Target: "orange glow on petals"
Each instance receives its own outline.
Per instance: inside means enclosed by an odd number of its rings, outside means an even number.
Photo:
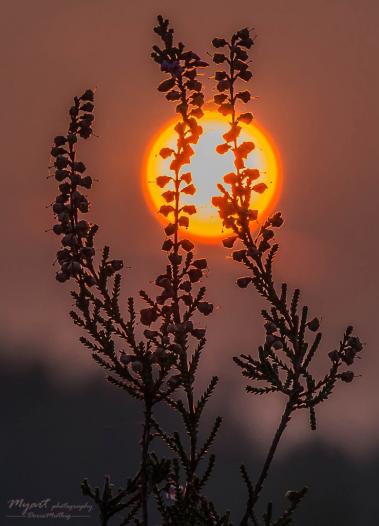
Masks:
[[[217,145],[223,142],[222,135],[228,131],[228,121],[216,111],[206,111],[204,117],[198,122],[203,128],[203,132],[197,144],[192,146],[195,152],[189,165],[183,166],[182,173],[187,171],[191,172],[196,191],[194,195],[181,195],[181,205],[195,205],[198,212],[190,217],[189,229],[180,228],[186,236],[204,243],[214,243],[231,234],[230,230],[224,227],[216,209],[211,202],[212,197],[220,194],[216,184],[223,183],[223,175],[235,170],[233,153],[229,152],[223,155],[218,154],[215,149]],[[255,148],[246,161],[246,167],[259,169],[262,175],[256,182],[266,184],[268,188],[263,194],[256,193],[250,207],[259,211],[257,226],[272,212],[279,198],[282,182],[279,156],[273,141],[267,133],[256,123],[248,125],[242,124],[242,129],[239,141],[251,141],[255,144]],[[142,180],[142,186],[144,195],[149,208],[156,218],[165,226],[168,222],[167,218],[158,212],[160,206],[166,204],[165,200],[161,197],[162,189],[157,186],[155,181],[158,176],[172,176],[169,169],[170,159],[162,159],[159,154],[160,149],[168,147],[176,149],[177,135],[173,128],[179,119],[173,119],[164,126],[153,138],[146,152],[143,165]]]

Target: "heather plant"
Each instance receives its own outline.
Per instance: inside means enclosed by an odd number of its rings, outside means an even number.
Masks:
[[[67,135],[55,137],[51,154],[54,159],[55,178],[59,183],[59,193],[52,207],[58,221],[52,230],[61,237],[63,248],[56,253],[60,269],[56,275],[58,282],[73,281],[77,287],[71,292],[77,308],[70,313],[74,323],[89,334],[80,338],[98,364],[107,369],[107,380],[143,403],[144,421],[141,440],[141,459],[139,472],[128,480],[126,487],[115,493],[108,477],[102,492],[97,488],[93,489],[86,479],[82,485],[83,493],[93,498],[99,508],[103,525],[118,512],[126,514],[122,523],[148,524],[149,496],[154,495],[164,524],[224,524],[226,519],[218,515],[212,503],[202,495],[202,490],[211,474],[215,459],[208,451],[214,440],[221,423],[221,418],[216,419],[204,443],[199,440],[199,425],[204,409],[219,379],[214,376],[203,394],[197,399],[194,394],[195,377],[206,342],[205,331],[194,319],[196,313],[206,317],[212,313],[213,305],[205,299],[206,287],[197,287],[207,268],[207,259],[195,259],[193,242],[181,236],[179,227],[188,227],[191,215],[197,212],[194,205],[181,205],[181,194],[193,195],[195,191],[190,172],[182,170],[190,161],[193,151],[191,145],[197,142],[202,131],[197,121],[202,115],[203,95],[201,82],[197,79],[198,69],[207,66],[194,52],[185,50],[184,44],[173,45],[173,31],[160,16],[155,31],[162,41],[162,47],[154,46],[152,56],[166,76],[157,89],[172,101],[177,101],[176,111],[180,117],[176,125],[177,149],[163,148],[159,154],[164,158],[170,157],[171,176],[157,176],[156,184],[165,191],[161,194],[167,203],[159,211],[170,221],[164,229],[166,237],[162,247],[168,258],[166,269],[154,279],[159,292],[152,294],[141,289],[140,295],[146,306],[137,311],[134,298],[128,298],[126,316],[120,301],[122,260],[110,259],[110,248],[104,247],[99,264],[95,264],[94,240],[98,227],[81,218],[81,214],[87,214],[89,205],[83,190],[91,188],[92,178],[84,174],[86,167],[77,157],[76,146],[79,138],[88,139],[92,134],[94,93],[91,89],[75,99],[70,111],[70,123]],[[181,416],[186,434],[183,438],[178,432],[165,432],[154,416],[154,408],[163,402]],[[151,449],[151,442],[159,436],[173,454],[171,458],[160,459]],[[137,323],[146,329],[138,332]],[[200,464],[208,456],[204,469]]]
[[[199,73],[209,65],[181,43],[175,43],[173,30],[166,19],[160,17],[154,30],[160,43],[153,46],[152,58],[165,76],[157,90],[176,106],[176,148],[162,148],[159,155],[169,161],[169,175],[158,174],[155,184],[161,189],[164,202],[159,211],[166,219],[162,249],[168,259],[165,268],[155,279],[155,287],[152,291],[140,290],[139,301],[131,297],[124,301],[122,297],[122,260],[111,258],[109,246],[99,254],[95,243],[98,226],[88,221],[89,203],[87,193],[93,182],[77,152],[78,141],[92,137],[94,120],[94,91],[90,89],[74,100],[69,112],[70,121],[66,135],[56,136],[51,150],[53,175],[59,186],[59,193],[52,206],[56,221],[52,231],[60,238],[62,247],[57,253],[57,281],[71,283],[75,308],[70,314],[73,321],[82,331],[81,342],[89,351],[97,364],[106,370],[108,381],[139,402],[143,419],[140,441],[140,457],[137,472],[128,478],[123,488],[116,489],[107,476],[101,490],[84,479],[81,490],[98,506],[100,523],[104,526],[115,520],[121,525],[133,524],[143,526],[154,523],[157,512],[163,526],[184,526],[231,525],[229,513],[220,513],[205,493],[205,487],[213,472],[215,457],[210,451],[220,427],[222,418],[217,417],[211,425],[204,440],[199,435],[205,408],[219,380],[214,375],[200,397],[194,394],[201,357],[206,348],[206,331],[199,320],[212,314],[213,306],[206,298],[206,288],[200,284],[208,269],[206,258],[196,258],[194,243],[184,235],[196,210],[195,204],[182,204],[183,195],[194,195],[196,191],[190,170],[193,145],[197,143],[203,131],[199,122],[203,115],[204,95]],[[259,181],[259,170],[245,167],[245,161],[254,147],[254,143],[238,141],[242,123],[251,123],[252,113],[238,113],[237,104],[250,102],[251,95],[248,90],[240,91],[237,83],[249,81],[252,75],[248,66],[248,52],[254,42],[246,28],[233,35],[230,41],[214,38],[213,45],[218,49],[213,58],[216,63],[226,65],[215,73],[218,94],[213,98],[223,116],[230,118],[230,128],[217,152],[234,156],[235,172],[226,175],[213,202],[231,235],[222,242],[228,248],[239,242],[242,247],[233,252],[233,259],[246,267],[247,275],[236,282],[243,289],[252,284],[271,306],[262,312],[265,323],[266,339],[254,357],[244,354],[233,359],[250,382],[246,389],[253,394],[281,393],[286,399],[283,415],[260,473],[254,483],[244,466],[240,468],[248,491],[246,507],[239,523],[270,526],[283,526],[291,523],[293,514],[307,490],[287,492],[289,505],[280,518],[274,519],[270,502],[262,519],[258,517],[257,504],[280,440],[295,411],[305,409],[309,412],[311,428],[316,429],[315,407],[330,396],[338,381],[351,382],[355,373],[342,367],[351,364],[363,346],[348,326],[338,349],[329,353],[331,368],[322,379],[315,378],[310,369],[321,340],[318,318],[308,319],[308,308],[299,306],[299,289],[289,296],[287,284],[282,284],[279,293],[273,281],[272,263],[279,246],[274,241],[274,230],[284,222],[279,212],[265,219],[257,230],[258,214],[254,207],[254,195],[265,191],[266,186]],[[158,406],[178,416],[182,424],[181,430],[165,429],[159,419]],[[153,450],[154,444],[167,447],[165,457]]]
[[[299,305],[300,289],[289,294],[287,282],[278,286],[273,281],[273,260],[280,246],[275,241],[275,230],[283,225],[281,213],[277,212],[261,221],[254,206],[254,196],[267,190],[266,184],[259,181],[261,174],[257,168],[248,168],[245,163],[255,147],[253,142],[239,140],[243,124],[249,124],[253,119],[252,113],[239,111],[239,105],[248,103],[252,98],[251,92],[245,87],[252,77],[248,53],[254,42],[249,30],[245,28],[233,34],[229,41],[222,38],[215,38],[212,43],[216,51],[212,58],[218,69],[214,76],[218,93],[213,97],[219,112],[228,119],[229,129],[222,137],[223,141],[216,149],[220,155],[232,154],[235,170],[223,176],[224,184],[218,184],[219,195],[212,200],[225,226],[233,234],[223,240],[224,247],[233,248],[237,242],[241,245],[232,254],[233,259],[245,267],[247,273],[236,281],[239,288],[246,288],[251,284],[268,303],[269,308],[262,310],[266,335],[264,343],[259,348],[256,356],[242,354],[233,358],[242,373],[250,382],[246,388],[247,392],[257,395],[281,393],[285,400],[284,411],[259,475],[253,483],[244,466],[240,467],[248,492],[248,499],[241,525],[247,525],[251,519],[254,525],[259,524],[255,510],[280,440],[294,413],[300,409],[308,410],[311,430],[316,430],[316,406],[328,399],[339,381],[350,383],[354,378],[354,371],[346,370],[346,366],[351,366],[362,348],[359,338],[353,335],[353,327],[348,326],[337,349],[329,352],[330,368],[324,377],[316,378],[312,372],[312,363],[321,342],[320,322],[318,318],[309,316],[309,307]],[[288,492],[289,507],[276,522],[272,517],[272,503],[268,504],[264,519],[265,526],[289,524],[296,508],[306,493],[307,488]]]

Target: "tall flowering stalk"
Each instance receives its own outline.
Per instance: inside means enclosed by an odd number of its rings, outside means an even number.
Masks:
[[[202,490],[211,475],[215,460],[214,454],[210,456],[203,472],[199,472],[200,463],[205,458],[221,424],[221,417],[216,418],[206,441],[200,444],[199,435],[200,420],[206,404],[219,379],[214,375],[207,388],[200,398],[196,399],[194,392],[195,379],[201,355],[206,343],[205,329],[196,326],[192,318],[197,313],[207,316],[213,312],[213,305],[204,299],[206,291],[205,287],[194,290],[195,284],[201,280],[207,268],[207,259],[195,259],[193,242],[180,236],[180,228],[189,228],[190,216],[196,212],[195,205],[181,205],[181,195],[193,195],[196,191],[190,172],[185,169],[194,153],[192,145],[198,142],[202,129],[197,120],[201,118],[204,101],[201,82],[198,78],[198,70],[209,65],[193,52],[186,50],[182,43],[175,44],[168,20],[158,17],[158,25],[153,29],[162,41],[162,46],[154,45],[152,57],[166,76],[157,89],[165,95],[167,100],[175,102],[178,119],[175,129],[177,136],[176,149],[163,148],[160,153],[163,159],[169,158],[171,176],[158,176],[156,183],[163,189],[162,196],[167,204],[161,206],[160,213],[169,219],[165,231],[167,237],[162,248],[168,255],[169,264],[165,274],[161,275],[157,284],[163,288],[163,294],[154,300],[144,295],[151,306],[147,322],[153,321],[159,311],[164,313],[166,330],[172,337],[178,358],[175,364],[177,371],[175,378],[180,389],[176,399],[167,397],[167,402],[182,418],[189,440],[187,447],[178,433],[168,434],[155,422],[153,424],[157,433],[175,454],[172,466],[170,491],[173,498],[171,504],[165,503],[160,490],[155,488],[158,505],[165,525],[188,524],[227,524],[227,516],[220,518],[211,502],[202,495]],[[179,475],[180,464],[184,472],[184,479]]]
[[[190,172],[184,172],[183,167],[189,164],[193,151],[191,145],[197,142],[202,131],[197,121],[202,115],[203,96],[201,83],[197,79],[197,70],[208,65],[195,54],[185,50],[183,44],[174,45],[168,22],[159,17],[155,31],[163,41],[163,48],[154,45],[153,57],[169,77],[159,85],[159,91],[166,93],[167,100],[177,100],[178,124],[174,127],[178,137],[176,150],[165,148],[160,152],[163,158],[170,157],[172,176],[158,176],[156,183],[161,188],[166,188],[162,195],[167,203],[159,211],[171,220],[165,228],[166,239],[161,247],[167,254],[168,262],[165,272],[157,276],[155,281],[158,291],[154,296],[141,289],[140,296],[147,305],[137,311],[134,299],[129,297],[126,318],[120,303],[122,260],[110,259],[110,250],[106,246],[97,265],[94,241],[98,227],[81,217],[89,211],[89,202],[85,192],[92,187],[92,178],[85,174],[87,166],[77,158],[76,146],[80,138],[86,139],[92,136],[94,92],[89,90],[75,100],[69,112],[70,122],[67,134],[55,138],[51,151],[55,179],[59,184],[59,193],[52,207],[57,221],[52,230],[61,238],[62,247],[56,255],[60,268],[56,276],[59,282],[71,281],[76,286],[72,293],[77,308],[70,313],[74,323],[89,334],[79,339],[90,351],[94,360],[108,372],[107,379],[143,404],[144,421],[141,439],[141,462],[137,474],[128,480],[126,487],[115,492],[109,478],[105,479],[104,489],[92,488],[86,479],[82,484],[83,493],[91,497],[98,506],[102,526],[107,525],[114,515],[123,513],[122,526],[131,523],[147,526],[149,522],[149,497],[153,492],[164,524],[227,524],[225,516],[220,518],[212,503],[200,493],[212,473],[215,458],[210,456],[204,469],[199,471],[222,421],[217,417],[205,442],[200,444],[198,432],[203,410],[217,383],[217,377],[212,378],[208,387],[199,399],[194,396],[194,384],[201,354],[206,343],[205,329],[196,325],[193,319],[196,313],[207,316],[213,311],[213,305],[205,300],[205,287],[194,290],[207,268],[206,259],[195,259],[193,242],[181,237],[179,229],[188,227],[190,216],[196,212],[194,205],[181,205],[181,194],[193,195],[195,191]],[[154,407],[163,402],[175,410],[182,418],[189,441],[188,446],[178,432],[167,434],[153,415]],[[150,450],[155,438],[161,438],[175,454],[173,459],[160,458]]]
[[[311,365],[321,342],[320,324],[318,318],[310,318],[308,306],[299,306],[300,290],[289,293],[287,282],[277,287],[274,282],[272,264],[279,247],[274,240],[274,229],[282,226],[283,220],[279,211],[259,224],[258,212],[254,207],[254,196],[265,191],[267,187],[264,182],[259,182],[260,174],[258,170],[246,167],[246,159],[256,146],[251,142],[241,142],[240,135],[243,124],[249,124],[254,116],[249,112],[239,112],[239,104],[249,103],[252,94],[244,86],[252,77],[248,60],[248,50],[255,44],[249,30],[245,28],[232,35],[230,41],[220,38],[214,38],[213,45],[216,49],[212,60],[220,67],[215,74],[217,94],[213,97],[221,114],[229,118],[229,131],[223,135],[223,143],[216,148],[219,154],[224,155],[228,153],[233,155],[235,171],[224,175],[224,184],[218,184],[220,195],[213,198],[213,203],[217,208],[225,226],[234,234],[223,241],[225,248],[232,248],[237,241],[242,246],[233,252],[233,259],[246,267],[247,274],[237,280],[237,285],[243,289],[252,284],[258,292],[269,304],[269,309],[262,310],[266,335],[264,343],[259,348],[256,356],[243,354],[233,359],[240,368],[243,375],[252,382],[245,389],[251,393],[260,395],[277,392],[282,394],[285,400],[285,407],[279,424],[260,472],[254,484],[243,465],[241,471],[248,490],[248,499],[240,526],[251,523],[256,526],[261,523],[257,516],[256,507],[280,440],[294,413],[305,408],[309,413],[311,430],[316,430],[316,407],[330,396],[339,381],[350,383],[354,378],[354,372],[344,367],[351,366],[362,348],[361,342],[353,333],[351,325],[347,328],[337,349],[329,352],[330,368],[324,378],[316,378],[311,371]],[[279,519],[274,521],[271,502],[262,520],[265,526],[283,526],[291,523],[293,514],[306,492],[306,488],[300,491],[287,492],[289,507]]]
[[[122,524],[128,524],[133,520],[138,524],[147,524],[148,472],[150,433],[152,407],[163,399],[172,390],[168,382],[173,359],[160,360],[157,375],[153,369],[156,360],[148,338],[138,340],[136,333],[136,312],[133,298],[129,298],[126,320],[121,312],[120,301],[122,260],[110,259],[110,247],[104,247],[99,264],[95,263],[96,252],[94,242],[98,227],[81,217],[89,211],[88,197],[83,193],[92,187],[92,176],[84,175],[87,166],[77,158],[77,143],[80,138],[87,139],[92,135],[94,100],[94,91],[88,90],[80,97],[75,97],[69,112],[70,122],[67,134],[55,138],[51,153],[54,160],[54,175],[59,184],[59,193],[52,207],[57,220],[52,230],[61,238],[62,247],[57,253],[57,261],[60,267],[56,277],[59,282],[72,281],[76,287],[71,293],[77,307],[70,314],[75,324],[89,334],[79,339],[90,351],[94,360],[108,372],[107,380],[123,389],[130,395],[143,402],[145,418],[141,442],[141,464],[137,474],[129,479],[125,488],[115,492],[109,478],[106,478],[102,493],[98,488],[93,489],[85,479],[82,484],[83,493],[91,497],[98,506],[102,526],[106,525],[113,516],[121,512],[126,513]],[[141,509],[142,523],[136,518]],[[162,467],[157,465],[157,476]]]

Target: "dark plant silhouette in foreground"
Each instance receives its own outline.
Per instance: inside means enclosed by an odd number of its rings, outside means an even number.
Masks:
[[[224,142],[216,148],[220,155],[231,153],[234,159],[235,171],[224,175],[224,184],[218,184],[220,195],[213,198],[213,204],[217,207],[225,227],[232,230],[234,235],[223,240],[224,247],[232,248],[238,239],[243,246],[233,252],[233,259],[246,267],[247,274],[237,280],[238,287],[245,288],[252,284],[261,296],[268,301],[270,308],[261,312],[265,322],[266,340],[259,348],[256,356],[243,354],[233,359],[241,369],[243,375],[251,381],[245,390],[258,395],[277,392],[282,393],[286,401],[282,417],[260,473],[255,482],[252,482],[244,466],[240,467],[248,490],[248,500],[241,524],[246,525],[251,520],[255,525],[259,524],[255,510],[279,442],[294,412],[300,409],[308,409],[311,429],[316,430],[316,406],[329,398],[338,381],[351,382],[355,374],[344,366],[351,366],[362,347],[360,340],[352,334],[353,328],[348,326],[337,349],[329,353],[331,364],[329,371],[323,378],[316,379],[311,372],[312,361],[321,342],[320,322],[317,318],[309,319],[308,306],[299,306],[300,290],[296,289],[289,295],[287,283],[282,283],[278,289],[273,280],[272,264],[279,247],[274,240],[274,229],[282,226],[283,220],[279,212],[264,220],[255,233],[259,213],[254,207],[254,195],[264,192],[267,188],[266,184],[259,181],[260,175],[259,170],[246,167],[246,160],[255,147],[254,143],[238,140],[243,126],[251,122],[254,116],[249,112],[238,112],[238,104],[250,102],[251,92],[239,86],[252,78],[248,60],[248,50],[255,44],[249,30],[245,28],[232,35],[230,41],[220,38],[214,38],[213,45],[216,49],[213,60],[219,68],[215,75],[217,94],[213,97],[220,113],[229,119],[230,128],[223,136]],[[268,505],[264,520],[265,526],[290,524],[293,513],[306,493],[306,488],[288,493],[289,506],[280,519],[274,521],[272,517],[272,504]]]
[[[219,516],[211,502],[202,495],[202,491],[213,469],[215,458],[207,455],[221,423],[221,418],[216,419],[205,442],[201,443],[198,435],[201,416],[218,380],[214,375],[203,395],[196,399],[194,393],[195,376],[206,341],[204,328],[197,326],[194,316],[198,313],[205,316],[211,314],[214,306],[205,300],[205,287],[195,288],[207,269],[206,259],[195,259],[192,242],[180,236],[179,227],[188,227],[190,215],[197,211],[194,205],[181,206],[181,194],[195,194],[190,172],[183,172],[183,167],[189,164],[193,151],[190,145],[197,142],[202,131],[196,120],[202,116],[203,97],[201,84],[197,79],[197,69],[207,66],[194,52],[186,51],[183,44],[173,45],[173,32],[160,17],[155,31],[163,42],[162,48],[154,46],[153,58],[168,77],[158,87],[168,100],[177,101],[177,112],[181,116],[175,128],[178,137],[176,151],[165,147],[159,154],[164,158],[171,157],[171,176],[159,176],[156,182],[159,187],[167,188],[162,195],[167,203],[159,212],[171,220],[165,228],[166,239],[161,249],[167,253],[167,269],[154,280],[159,292],[153,295],[141,290],[140,295],[146,306],[137,313],[134,298],[128,298],[128,311],[125,319],[120,302],[122,260],[111,260],[109,248],[105,246],[99,265],[95,265],[94,238],[98,228],[79,217],[88,212],[88,201],[81,191],[91,188],[92,178],[84,175],[86,167],[76,156],[76,145],[79,137],[86,139],[92,134],[94,92],[90,90],[75,99],[70,111],[71,120],[67,135],[56,137],[51,151],[60,192],[53,206],[58,222],[52,229],[61,237],[63,248],[56,254],[60,269],[56,279],[61,282],[72,279],[77,285],[72,293],[77,309],[70,314],[74,322],[89,334],[80,340],[91,352],[94,360],[108,371],[107,379],[143,403],[144,421],[141,442],[141,459],[139,472],[128,481],[126,488],[115,493],[108,477],[102,492],[97,488],[93,489],[85,479],[82,485],[83,492],[94,499],[99,508],[102,524],[106,524],[113,515],[122,511],[125,515],[122,523],[148,524],[149,496],[153,494],[164,524],[226,524],[228,518]],[[153,415],[154,406],[163,402],[181,416],[188,440],[177,432],[170,433],[163,430]],[[159,459],[150,449],[154,438],[161,438],[173,454],[173,458]],[[141,335],[138,329],[138,317],[141,325],[147,327]],[[201,464],[207,456],[205,468]]]
[[[221,417],[215,419],[204,442],[198,437],[202,415],[219,379],[215,375],[199,398],[194,391],[201,356],[206,346],[205,329],[199,325],[199,316],[209,316],[214,306],[205,299],[206,288],[198,285],[207,270],[207,260],[195,258],[193,243],[181,235],[196,210],[194,205],[182,205],[181,196],[196,193],[188,166],[202,132],[198,121],[203,115],[204,93],[197,71],[208,66],[199,56],[173,40],[173,31],[162,17],[158,17],[158,25],[153,29],[162,43],[153,47],[152,57],[166,76],[157,89],[170,101],[175,102],[178,119],[175,128],[177,138],[176,149],[163,148],[159,154],[170,162],[170,175],[159,175],[156,180],[166,204],[158,211],[168,219],[162,249],[167,255],[167,267],[155,279],[156,288],[151,293],[141,289],[140,296],[143,306],[138,309],[134,298],[128,298],[124,313],[121,291],[122,260],[110,258],[110,248],[105,247],[98,258],[95,248],[95,238],[98,227],[85,220],[89,207],[86,191],[93,185],[84,163],[77,159],[77,142],[91,137],[94,118],[94,92],[90,89],[75,99],[69,112],[70,122],[66,135],[56,136],[51,152],[55,179],[59,184],[59,193],[52,207],[57,220],[52,230],[61,238],[62,247],[57,254],[57,281],[74,283],[72,294],[76,308],[70,313],[74,323],[82,329],[81,343],[88,348],[96,362],[107,371],[107,380],[140,402],[144,417],[142,430],[139,467],[122,488],[116,490],[107,476],[102,490],[83,481],[81,490],[97,504],[102,526],[117,516],[120,525],[152,525],[150,511],[155,507],[164,526],[184,526],[231,525],[229,513],[220,514],[203,492],[212,473],[216,457],[209,452],[221,424]],[[338,380],[349,382],[355,377],[351,371],[341,370],[344,364],[351,365],[362,346],[348,327],[338,350],[330,352],[332,365],[327,375],[319,380],[313,377],[310,366],[321,339],[317,318],[309,320],[307,307],[300,308],[298,289],[289,299],[285,283],[278,293],[272,278],[272,261],[279,247],[273,243],[273,228],[281,226],[283,220],[278,212],[266,220],[254,238],[251,222],[257,219],[253,198],[255,192],[264,192],[265,184],[257,182],[259,171],[245,167],[245,160],[254,147],[252,143],[239,143],[240,124],[252,122],[251,113],[237,114],[237,101],[249,102],[249,91],[237,91],[237,80],[248,81],[251,75],[247,65],[247,51],[253,43],[248,30],[244,29],[234,35],[229,43],[222,39],[213,40],[215,47],[228,51],[214,54],[214,62],[227,65],[227,69],[216,73],[218,94],[214,97],[222,114],[230,117],[230,129],[224,136],[225,142],[217,148],[220,153],[233,152],[236,171],[224,177],[225,185],[219,185],[221,195],[214,199],[224,223],[234,234],[223,242],[230,249],[239,238],[244,247],[233,253],[233,258],[246,266],[249,275],[238,280],[238,286],[245,288],[251,283],[270,304],[271,310],[263,311],[267,341],[259,348],[257,357],[242,355],[234,359],[243,374],[253,382],[246,389],[255,394],[281,392],[286,398],[285,411],[260,474],[254,485],[245,468],[240,468],[248,490],[247,506],[240,524],[262,524],[256,513],[256,506],[280,439],[294,412],[304,408],[309,411],[312,430],[316,427],[315,406],[328,398]],[[263,520],[265,526],[283,526],[291,523],[293,512],[305,494],[304,490],[287,492],[289,507],[279,519],[272,519],[272,505],[268,505]],[[181,418],[184,432],[165,430],[157,418],[156,407],[162,404]],[[160,457],[151,448],[157,441],[169,447],[167,457]],[[306,341],[311,333],[316,333],[312,341]]]

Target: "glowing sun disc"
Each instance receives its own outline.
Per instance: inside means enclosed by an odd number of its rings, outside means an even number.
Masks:
[[[203,132],[197,144],[192,146],[195,152],[189,165],[184,167],[183,172],[190,171],[197,191],[195,195],[181,195],[181,204],[195,204],[198,213],[190,217],[190,224],[186,234],[204,242],[213,242],[230,233],[223,226],[217,210],[212,204],[212,197],[220,193],[217,188],[217,184],[223,182],[223,175],[235,170],[232,153],[221,155],[217,153],[215,149],[217,145],[223,142],[222,135],[228,131],[228,123],[219,113],[207,111],[200,122]],[[277,201],[280,189],[280,179],[279,160],[272,142],[262,128],[256,124],[242,125],[242,130],[240,136],[241,141],[251,141],[255,144],[255,148],[248,158],[246,166],[250,168],[256,168],[260,170],[261,175],[258,181],[267,184],[267,190],[262,194],[254,194],[251,208],[258,210],[258,221],[260,222],[271,212]],[[167,219],[158,213],[160,206],[166,204],[161,195],[163,190],[155,184],[156,177],[163,175],[170,175],[169,165],[171,159],[162,159],[158,153],[163,147],[176,148],[177,135],[174,129],[177,119],[168,123],[154,138],[147,152],[144,165],[142,182],[145,197],[152,212],[163,224],[167,223]]]

